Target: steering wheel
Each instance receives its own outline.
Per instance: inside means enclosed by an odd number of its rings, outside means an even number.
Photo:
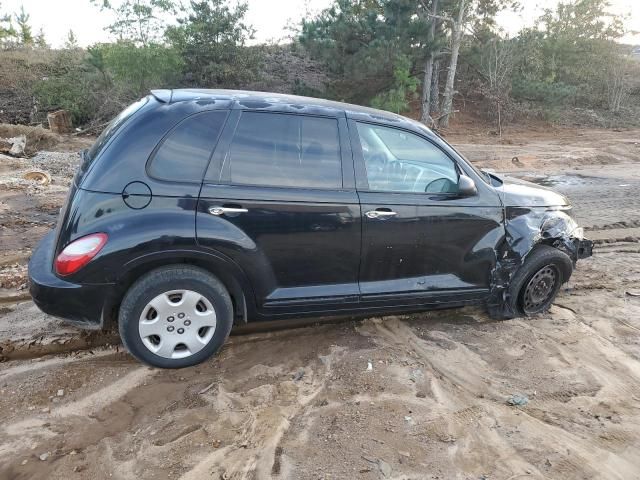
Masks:
[[[425,187],[425,193],[455,193],[457,186],[457,184],[448,179],[443,177],[432,181]]]

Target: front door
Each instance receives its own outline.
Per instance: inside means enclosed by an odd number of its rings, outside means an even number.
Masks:
[[[345,118],[301,115],[273,112],[235,111],[235,118],[229,121],[208,172],[199,198],[197,218],[197,236],[199,244],[224,254],[234,260],[244,271],[253,285],[258,309],[267,314],[323,311],[358,302],[358,275],[361,227],[360,208],[354,182],[353,165]],[[343,170],[343,159],[348,163]]]
[[[350,121],[350,130],[359,137],[355,143],[359,194],[362,212],[362,257],[359,280],[363,303],[368,304],[433,304],[464,301],[486,296],[490,288],[491,272],[496,265],[496,248],[504,237],[502,222],[502,208],[498,197],[490,187],[477,178],[478,194],[464,198],[458,194],[458,179],[464,165],[427,138],[406,130],[375,124]]]

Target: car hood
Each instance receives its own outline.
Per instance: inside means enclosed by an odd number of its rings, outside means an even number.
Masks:
[[[548,188],[540,186],[530,182],[510,177],[499,177],[503,184],[495,188],[502,198],[505,207],[570,207],[569,200],[563,195]]]

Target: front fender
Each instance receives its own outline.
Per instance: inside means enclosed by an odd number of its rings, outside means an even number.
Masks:
[[[583,238],[583,231],[569,215],[570,207],[505,207],[505,239],[498,254],[498,261],[491,275],[491,294],[487,303],[490,313],[497,317],[508,318],[516,313],[510,310],[509,288],[511,280],[536,245],[543,244],[557,248],[567,254],[574,263],[578,260],[592,255],[592,242]]]

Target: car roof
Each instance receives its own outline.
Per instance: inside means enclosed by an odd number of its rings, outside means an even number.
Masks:
[[[406,121],[411,120],[393,113],[368,107],[324,99],[286,94],[269,92],[219,89],[167,89],[165,90],[151,90],[152,95],[159,101],[166,103],[203,100],[216,100],[229,101],[248,108],[256,108],[256,104],[261,104],[265,107],[287,106],[292,107],[315,107],[343,111],[349,116],[358,115],[366,115],[393,122]]]

